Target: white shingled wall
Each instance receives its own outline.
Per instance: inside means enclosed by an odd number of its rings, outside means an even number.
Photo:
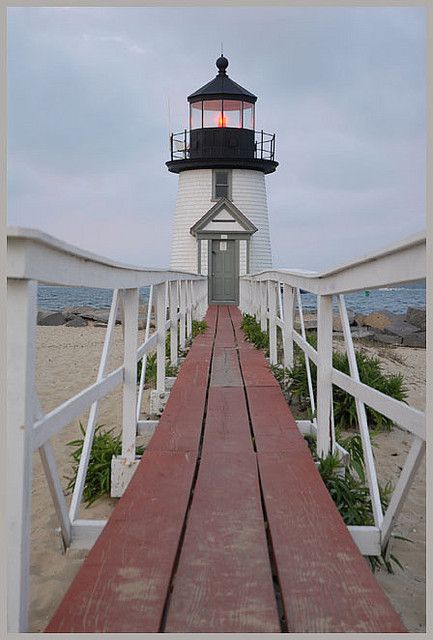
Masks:
[[[257,227],[258,231],[251,237],[250,254],[250,272],[252,273],[272,267],[272,261],[268,213],[266,191],[265,176],[262,172],[251,170],[237,169],[232,171],[232,199],[234,203],[251,222]]]
[[[197,169],[179,173],[178,191],[172,237],[171,268],[196,272],[198,267],[198,244],[196,240],[190,233],[190,228],[216,203],[211,200],[212,194],[212,169]],[[272,263],[265,181],[265,175],[261,172],[252,170],[232,169],[232,201],[259,230],[251,237],[250,252],[250,273],[271,267]]]

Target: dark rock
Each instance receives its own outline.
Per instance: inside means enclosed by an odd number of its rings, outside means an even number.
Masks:
[[[397,321],[399,322],[394,322],[384,328],[384,333],[398,336],[402,338],[406,336],[411,335],[420,331],[420,329],[414,325],[408,323],[403,321]]]
[[[406,321],[411,324],[419,328],[420,330],[425,331],[426,329],[426,308],[418,308],[408,307],[406,315]]]
[[[364,326],[365,326],[365,318],[366,316],[362,314],[356,314],[354,317],[354,324],[361,327]]]
[[[66,326],[71,327],[80,327],[87,326],[87,324],[86,320],[79,316],[75,316],[75,317],[66,322]]]
[[[374,332],[374,340],[385,344],[400,345],[402,344],[402,338],[398,336],[394,335],[389,335],[379,332]]]
[[[41,326],[57,326],[64,325],[66,321],[64,314],[60,312],[46,311],[39,311],[37,315],[37,324]]]
[[[404,336],[402,342],[403,346],[411,347],[426,348],[426,332],[419,331],[410,335]]]
[[[353,339],[361,339],[374,338],[375,336],[375,332],[364,327],[353,327],[355,328],[351,329],[351,334]]]

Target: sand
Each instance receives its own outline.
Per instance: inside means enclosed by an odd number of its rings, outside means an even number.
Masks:
[[[39,456],[34,454],[32,508],[30,632],[43,631],[77,572],[85,556],[86,551],[68,550],[64,555],[56,528],[58,526]],[[44,412],[52,409],[88,385],[95,381],[105,333],[103,328],[95,327],[73,328],[61,327],[38,327],[36,385]],[[397,569],[393,576],[381,570],[376,576],[409,630],[421,632],[425,630],[425,462],[418,472],[402,513],[397,523],[396,532],[411,539],[412,543],[397,540],[393,542],[393,551],[406,570]],[[425,350],[406,348],[368,347],[380,356],[386,369],[391,372],[403,372],[409,387],[409,403],[420,409],[425,409]],[[411,435],[396,428],[392,432],[380,434],[376,439],[375,453],[380,481],[395,478],[410,446]],[[79,437],[78,419],[51,440],[64,488],[71,470],[69,441]],[[120,388],[101,402],[98,422],[118,430],[121,420],[121,392]],[[101,518],[108,517],[116,501],[105,497],[89,508],[82,508],[80,517]],[[108,370],[113,370],[122,360],[122,328],[117,326]],[[81,416],[81,421],[86,425],[86,416]]]

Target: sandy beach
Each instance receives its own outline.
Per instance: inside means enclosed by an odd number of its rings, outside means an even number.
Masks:
[[[85,551],[70,550],[63,555],[59,537],[55,530],[57,524],[48,488],[38,454],[34,455],[32,503],[31,578],[30,632],[42,632],[49,621],[86,555]],[[89,326],[80,328],[37,326],[37,365],[36,384],[43,410],[48,411],[95,381],[105,332],[103,328]],[[399,535],[410,538],[412,542],[397,540],[393,541],[393,551],[405,569],[396,568],[393,576],[382,570],[376,574],[378,579],[409,631],[422,633],[425,629],[425,461],[418,472],[395,530]],[[408,403],[420,409],[425,409],[425,350],[401,347],[368,346],[363,348],[380,356],[385,371],[404,374],[409,393]],[[390,432],[382,433],[375,438],[375,453],[380,481],[395,481],[411,443],[411,435],[396,428]],[[78,420],[64,428],[52,441],[59,472],[65,488],[71,469],[70,448],[66,444],[79,436]],[[118,429],[121,421],[121,392],[120,388],[101,402],[98,423]],[[81,516],[88,518],[106,518],[117,500],[107,498],[100,500],[89,508],[82,508]],[[110,371],[120,364],[122,359],[122,327],[115,328],[115,336],[109,367]],[[85,425],[87,415],[79,417]]]

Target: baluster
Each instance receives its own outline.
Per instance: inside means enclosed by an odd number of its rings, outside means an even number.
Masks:
[[[276,328],[276,314],[277,310],[276,289],[276,283],[273,281],[268,281],[267,283],[269,307],[269,342],[270,364],[277,364],[277,351]]]
[[[318,327],[317,350],[318,355],[317,372],[317,453],[320,458],[326,457],[332,449],[332,438],[330,421],[330,417],[332,393],[332,326],[333,322],[332,309],[332,295],[318,295]]]
[[[293,335],[294,322],[294,306],[295,300],[294,289],[289,285],[283,283],[283,319],[284,323],[283,328],[283,340],[284,366],[287,368],[292,368],[294,364]]]
[[[137,362],[138,312],[139,290],[136,288],[123,290],[124,324],[124,372],[123,395],[122,420],[122,456],[126,461],[131,463],[135,460],[136,436],[137,425],[136,414],[136,406],[137,398],[136,394],[137,382]]]
[[[165,341],[166,337],[166,318],[165,295],[165,282],[156,285],[156,319],[157,341],[157,375],[156,390],[160,393],[165,393],[165,371],[166,349]]]
[[[178,362],[178,320],[177,316],[178,312],[178,306],[177,283],[175,280],[170,283],[170,360],[172,366],[177,366]]]
[[[28,620],[30,551],[32,487],[32,434],[34,415],[34,380],[36,343],[37,285],[35,281],[15,280],[9,279],[7,286],[7,320],[8,324],[7,347],[8,372],[7,387],[7,434],[6,443],[7,511],[8,533],[7,582],[8,588],[7,608],[8,628],[9,632],[26,632]]]

